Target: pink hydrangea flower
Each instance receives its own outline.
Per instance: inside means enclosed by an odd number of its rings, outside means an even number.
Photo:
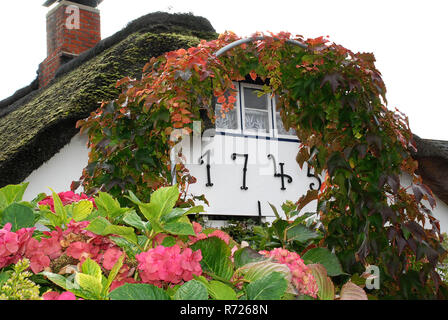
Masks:
[[[64,292],[60,294],[59,293],[54,291],[51,291],[46,293],[42,296],[44,300],[77,300],[75,295],[71,292]],[[78,300],[82,300],[84,299],[80,299]]]
[[[196,222],[192,222],[193,228],[195,233],[198,234],[202,232],[202,226],[198,223]]]
[[[227,245],[229,244],[230,240],[230,236],[228,234],[221,230],[216,230],[207,236],[210,237],[217,237],[224,241]]]
[[[76,222],[72,220],[64,231],[59,226],[50,232],[43,232],[44,236],[39,240],[32,238],[35,228],[24,228],[15,232],[11,232],[12,225],[8,222],[0,231],[0,268],[16,263],[21,259],[25,257],[29,259],[31,271],[38,273],[50,267],[51,261],[57,259],[64,253],[78,260],[82,263],[88,257],[103,265],[104,269],[110,270],[123,252],[107,237],[97,235],[84,229],[89,225],[89,221]],[[120,269],[120,273],[127,274],[130,269],[126,264]],[[66,240],[67,239],[78,239],[83,241]]]
[[[5,233],[3,238],[4,242],[4,250],[9,254],[14,254],[18,251],[19,247],[19,241],[18,236],[16,233],[8,232],[9,233]]]
[[[62,232],[59,227],[57,230],[50,232],[44,232],[44,235],[49,236],[49,238],[42,238],[40,242],[34,238],[29,239],[25,251],[25,256],[30,259],[30,268],[34,273],[38,273],[42,271],[46,268],[50,266],[51,260],[55,259],[61,256],[62,252],[62,248],[60,244],[60,240],[62,235]]]
[[[60,197],[61,201],[64,206],[72,203],[81,201],[82,200],[88,200],[92,202],[96,209],[96,206],[93,198],[89,197],[85,194],[81,193],[83,194],[78,195],[71,191],[66,191],[68,192],[62,192],[58,193],[59,198]],[[53,196],[48,196],[42,200],[37,204],[40,205],[46,205],[50,206],[50,210],[54,213],[54,201],[52,197]]]
[[[129,277],[119,280],[114,280],[111,284],[109,291],[112,291],[117,288],[127,283],[138,283],[135,279],[131,277]]]
[[[66,249],[65,253],[69,256],[79,260],[82,262],[89,257],[94,259],[96,257],[100,250],[100,248],[96,246],[91,243],[76,241],[77,242],[72,242],[68,248]]]
[[[46,268],[50,266],[50,262],[51,262],[49,257],[43,254],[38,254],[40,253],[33,255],[30,259],[30,267],[33,272],[37,274],[38,273],[42,271]]]
[[[117,248],[111,248],[107,249],[103,256],[103,267],[108,270],[111,270],[119,259],[124,253],[120,250]]]
[[[230,237],[228,234],[221,230],[215,230],[211,233],[207,235],[203,233],[201,233],[202,231],[202,227],[199,223],[193,222],[193,228],[196,235],[194,236],[189,236],[190,244],[193,244],[198,241],[201,240],[211,237],[217,237],[224,241],[227,245],[230,243]]]
[[[288,250],[281,248],[276,248],[270,251],[260,251],[259,253],[268,257],[273,258],[273,260],[286,265],[290,269],[292,276],[292,283],[297,289],[299,293],[311,296],[315,298],[317,297],[318,288],[317,283],[314,277],[310,268],[306,266],[301,258],[297,253],[288,251]]]
[[[72,233],[77,234],[82,234],[93,238],[98,236],[97,235],[87,230],[84,229],[87,228],[90,223],[90,221],[83,221],[77,222],[73,220],[71,220],[67,225],[66,229],[64,232],[64,234]]]
[[[141,278],[144,282],[160,286],[162,281],[173,284],[177,284],[183,281],[188,281],[192,279],[194,274],[198,276],[202,274],[202,269],[199,262],[202,260],[201,250],[193,251],[188,247],[181,252],[181,248],[177,244],[171,247],[165,247],[160,245],[154,248],[136,255],[136,258],[139,264],[137,269],[141,270],[140,274]]]
[[[20,229],[15,232],[11,232],[12,227],[11,223],[7,223],[0,231],[0,269],[11,264],[16,263],[25,255],[26,248],[32,237],[35,228],[24,228]]]

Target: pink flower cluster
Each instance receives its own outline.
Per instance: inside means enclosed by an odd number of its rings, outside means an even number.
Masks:
[[[75,295],[71,292],[66,291],[68,292],[59,293],[54,291],[50,291],[42,295],[43,299],[44,300],[84,300],[80,298],[78,299],[77,299]]]
[[[44,232],[44,235],[49,236],[49,238],[42,238],[40,242],[36,238],[31,238],[26,248],[25,256],[30,259],[30,268],[34,273],[38,273],[42,271],[46,268],[50,266],[51,260],[56,259],[62,255],[62,249],[60,244],[60,240],[62,237],[62,231],[59,227],[57,230],[50,232]]]
[[[63,231],[60,227],[56,227],[56,230],[49,232],[43,232],[44,236],[40,241],[34,238],[30,239],[26,249],[25,256],[30,259],[30,267],[33,272],[36,273],[40,272],[49,267],[51,261],[60,257],[65,249],[68,249],[64,252],[69,256],[74,256],[67,252],[71,247],[75,245],[76,242],[71,242],[71,239],[79,237],[90,238],[96,239],[98,236],[84,229],[88,226],[89,222],[88,221],[76,222],[72,220],[67,226],[66,230]],[[85,255],[81,261],[83,261],[90,255]]]
[[[72,203],[81,201],[82,200],[88,200],[92,202],[96,209],[96,206],[93,198],[89,197],[85,194],[82,194],[78,195],[71,191],[66,191],[68,192],[61,192],[57,194],[60,198],[64,206]],[[49,205],[52,212],[56,212],[54,210],[54,201],[52,196],[48,196],[42,200],[37,204],[40,205]]]
[[[260,251],[259,253],[268,257],[273,258],[274,261],[287,265],[291,272],[292,276],[292,283],[297,289],[299,293],[311,296],[316,298],[318,290],[318,286],[310,268],[306,266],[301,258],[297,253],[288,251],[288,250],[281,248],[276,248],[270,251]]]
[[[65,254],[70,257],[77,259],[82,263],[88,258],[92,259],[102,266],[107,270],[111,270],[120,257],[125,254],[120,248],[107,237],[97,235],[89,231],[85,230],[89,223],[88,221],[74,222],[73,220],[68,226],[67,230],[62,233],[63,237],[61,240],[67,241],[71,237],[76,239],[76,236],[83,238],[76,241],[69,242],[68,247],[66,247]],[[120,273],[129,271],[129,267],[125,263],[120,271]],[[61,242],[65,245],[64,241]]]
[[[107,270],[111,270],[120,257],[124,254],[113,242],[106,237],[96,235],[89,231],[85,230],[89,223],[88,221],[76,222],[72,220],[64,231],[57,226],[55,231],[47,232],[43,232],[44,235],[40,241],[32,237],[35,228],[24,228],[15,232],[11,232],[11,223],[6,224],[3,229],[0,229],[0,268],[16,263],[24,257],[30,259],[30,268],[34,273],[38,273],[50,267],[50,263],[65,253],[68,256],[77,259],[82,263],[89,257],[101,265]],[[131,269],[126,265],[124,265],[120,271],[120,279],[128,273]]]
[[[24,257],[28,244],[32,238],[33,233],[36,228],[25,228],[21,229],[16,232],[11,232],[12,223],[7,223],[0,231],[0,268],[16,263]]]
[[[193,279],[193,275],[201,276],[202,270],[200,263],[202,256],[200,249],[194,252],[188,247],[181,252],[181,248],[177,244],[168,248],[161,245],[147,251],[136,255],[136,258],[138,262],[138,269],[141,270],[140,275],[143,282],[153,284],[160,287],[165,283],[177,284],[183,281],[188,281]]]
[[[193,222],[193,227],[194,231],[196,234],[196,236],[189,236],[190,244],[192,244],[200,240],[202,240],[211,237],[217,237],[224,241],[227,245],[229,244],[230,240],[230,236],[226,233],[221,230],[215,230],[211,233],[207,235],[203,233],[202,232],[202,227],[199,223]]]

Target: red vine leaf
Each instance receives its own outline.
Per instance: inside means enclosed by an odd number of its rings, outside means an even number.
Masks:
[[[327,82],[329,83],[331,87],[333,92],[335,92],[344,79],[341,74],[337,73],[331,73],[333,74],[329,74],[325,75],[321,83],[321,86],[319,87],[323,87]]]
[[[249,74],[252,80],[255,81],[257,77],[257,73],[256,75],[255,71],[251,71]]]

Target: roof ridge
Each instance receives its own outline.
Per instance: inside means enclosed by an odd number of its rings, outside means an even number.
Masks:
[[[423,139],[415,134],[413,135],[417,146],[417,153],[414,155],[417,157],[439,157],[448,160],[448,141],[443,140],[431,139]]]

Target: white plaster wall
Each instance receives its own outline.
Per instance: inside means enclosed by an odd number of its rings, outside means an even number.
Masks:
[[[23,182],[30,182],[24,196],[23,200],[30,201],[40,193],[44,192],[47,194],[51,194],[50,188],[57,192],[69,191],[71,182],[75,180],[78,180],[82,173],[83,168],[87,165],[88,159],[87,136],[78,134],[73,137],[69,143],[65,146],[56,154],[39,168],[32,172]]]
[[[448,205],[446,204],[442,201],[436,196],[435,198],[436,202],[436,206],[432,211],[433,216],[440,221],[440,227],[442,232],[448,233]]]
[[[439,220],[441,232],[445,232],[448,233],[448,205],[443,202],[435,195],[436,206],[433,210],[427,200],[423,200],[423,204],[432,211],[432,215]],[[405,187],[410,186],[412,181],[411,177],[407,174],[400,175],[400,183]],[[428,222],[424,227],[430,229],[431,225]],[[411,190],[407,192],[412,192]]]
[[[307,177],[307,165],[301,170],[296,161],[299,142],[270,140],[229,136],[225,136],[217,134],[209,145],[203,144],[202,154],[208,150],[212,151],[210,160],[211,166],[211,180],[213,186],[207,187],[206,158],[204,165],[197,164],[202,152],[196,146],[191,146],[192,152],[188,153],[189,148],[185,139],[182,144],[184,153],[186,157],[187,167],[192,175],[196,177],[198,181],[194,184],[190,185],[189,192],[198,195],[205,194],[211,206],[205,208],[208,214],[258,216],[258,201],[261,201],[261,212],[263,216],[274,217],[274,213],[268,203],[275,205],[281,214],[281,204],[287,200],[296,201],[308,191],[310,183],[315,183],[314,188],[318,188],[318,181],[314,178]],[[285,178],[285,190],[281,190],[281,179],[274,176],[274,165],[272,160],[268,159],[268,154],[273,154],[277,163],[277,172],[280,173],[280,162],[284,162],[284,173],[290,175],[293,179],[292,183],[288,183]],[[233,152],[241,154],[249,154],[246,178],[247,190],[242,190],[244,157],[239,157],[235,160],[230,159]],[[313,201],[301,211],[316,211],[317,201]]]

